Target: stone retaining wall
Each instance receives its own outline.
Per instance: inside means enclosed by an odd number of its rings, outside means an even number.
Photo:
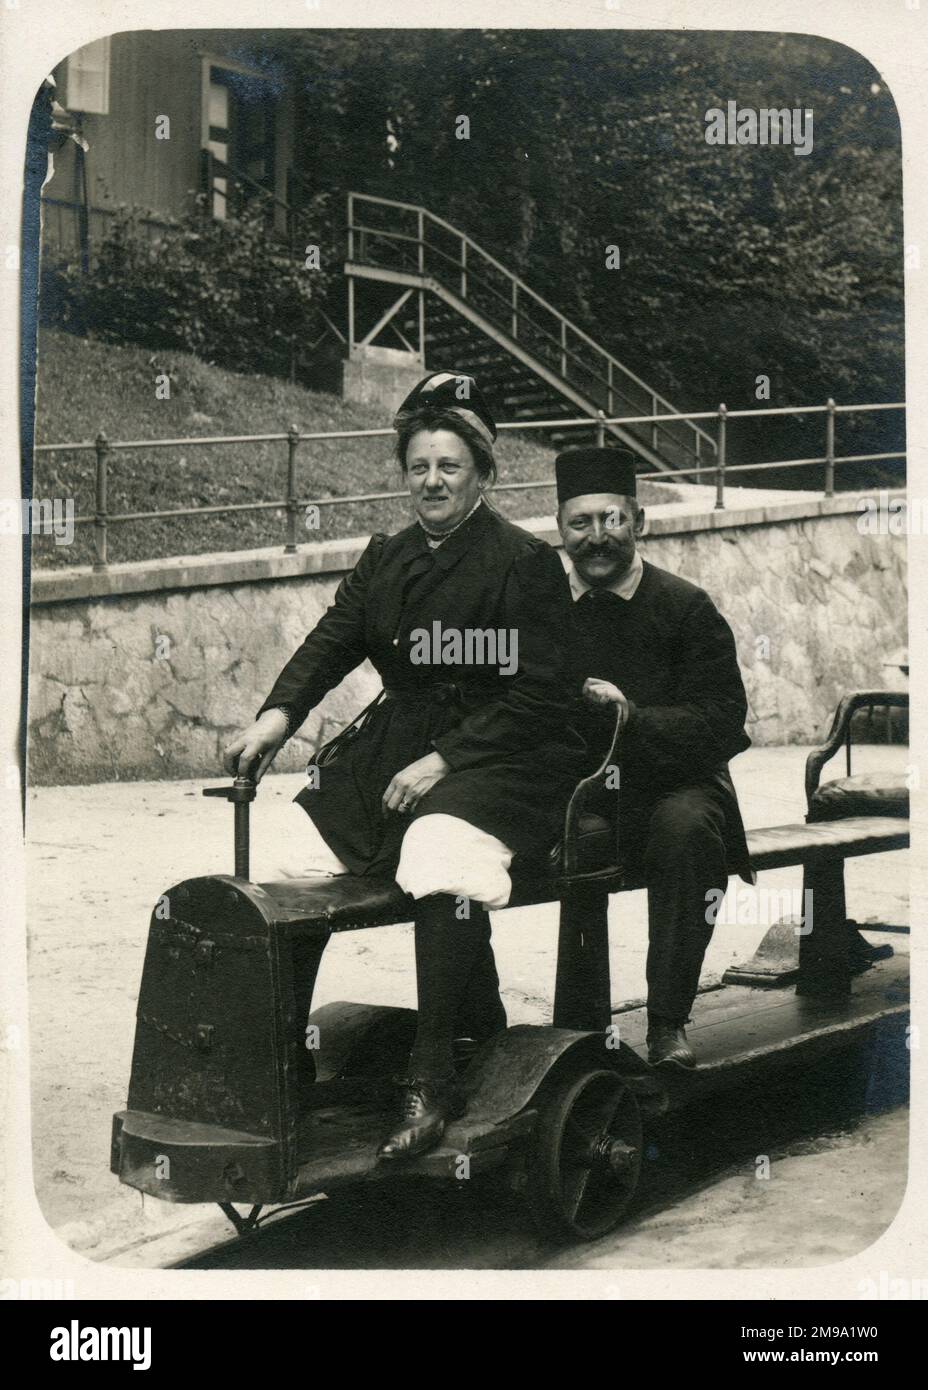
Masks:
[[[293,556],[264,551],[119,565],[100,575],[85,569],[34,574],[30,640],[29,777],[40,784],[219,775],[221,748],[234,729],[251,720],[282,665],[325,610],[342,575],[353,566],[366,540],[318,543]],[[842,693],[853,688],[896,683],[881,663],[907,640],[905,537],[859,534],[857,498],[844,496],[736,511],[680,515],[678,507],[656,507],[643,546],[644,557],[706,588],[734,628],[750,703],[749,734],[759,745],[816,741]],[[378,688],[374,672],[366,664],[327,697],[278,761],[281,770],[296,769],[306,761],[317,739],[329,736],[372,698]],[[548,523],[526,523],[553,544],[559,539]]]

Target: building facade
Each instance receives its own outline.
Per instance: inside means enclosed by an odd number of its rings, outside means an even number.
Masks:
[[[272,193],[275,224],[284,232],[293,184],[294,115],[292,94],[280,60],[245,31],[145,31],[114,34],[94,41],[67,57],[54,71],[57,125],[68,135],[54,156],[54,173],[43,189],[43,242],[51,253],[91,252],[119,207],[136,209],[144,223],[157,230],[191,210],[197,193],[205,193],[214,217],[232,214],[242,198]]]

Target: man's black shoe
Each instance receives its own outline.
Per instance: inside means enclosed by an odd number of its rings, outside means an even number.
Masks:
[[[648,1059],[649,1064],[667,1069],[693,1069],[696,1065],[695,1056],[687,1040],[684,1027],[668,1020],[658,1019],[650,1019],[647,1033]]]

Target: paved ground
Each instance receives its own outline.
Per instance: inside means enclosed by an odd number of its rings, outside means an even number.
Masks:
[[[717,489],[713,483],[691,484],[674,483],[664,485],[668,494],[671,487],[678,500],[649,504],[646,509],[648,518],[655,520],[662,518],[699,515],[714,509]],[[725,492],[725,509],[731,513],[751,508],[763,508],[782,503],[794,503],[822,499],[822,491],[810,491],[730,486],[726,483]],[[522,519],[519,524],[528,527],[542,526],[554,529],[557,519],[552,515]]]
[[[225,803],[202,801],[199,782],[171,782],[40,788],[30,791],[28,814],[30,1001],[35,1182],[46,1219],[76,1247],[98,1256],[124,1250],[127,1262],[156,1263],[158,1256],[137,1253],[141,1237],[202,1220],[202,1211],[148,1202],[117,1184],[107,1167],[111,1113],[125,1105],[137,991],[151,907],[165,887],[192,873],[231,871],[231,815]],[[782,1181],[760,1183],[754,1178],[753,1158],[726,1167],[727,1144],[716,1134],[713,1160],[690,1188],[671,1182],[672,1198],[641,1214],[622,1241],[559,1257],[563,1263],[690,1266],[765,1264],[776,1250],[790,1264],[812,1264],[863,1248],[888,1224],[901,1199],[905,1178],[904,1112],[892,1111],[848,1131],[833,1124],[827,1136],[783,1137],[775,1170]],[[413,1006],[410,928],[399,927],[336,937],[321,970],[316,1003],[350,998]],[[547,907],[496,914],[495,943],[511,1022],[538,1022],[549,1016],[554,972],[556,913]],[[748,827],[801,819],[804,748],[763,749],[742,754],[733,767]],[[848,867],[849,911],[860,920],[908,921],[907,855],[899,854],[854,862]],[[613,899],[613,979],[615,1000],[643,995],[646,923],[643,893]],[[764,899],[734,880],[740,919],[718,925],[705,968],[714,975],[752,952],[767,927]],[[454,1263],[549,1262],[549,1257],[513,1241],[504,1247],[477,1223],[466,1237],[459,1231],[441,1247]],[[861,748],[858,768],[906,764],[906,748]],[[300,777],[268,777],[258,799],[293,797]],[[800,889],[798,869],[763,875],[760,889]],[[224,1230],[211,1220],[185,1236],[189,1252]],[[350,1243],[343,1232],[327,1241],[333,1265]],[[403,1250],[409,1265],[429,1259],[424,1248]],[[816,1215],[841,1210],[840,1228]],[[872,1157],[860,1164],[860,1146],[872,1145]]]
[[[753,506],[763,507],[780,503],[788,503],[822,499],[822,491],[810,491],[733,486],[726,480],[725,493],[725,510],[736,511]],[[676,484],[681,496],[681,501],[661,504],[647,509],[652,516],[682,515],[692,511],[696,512],[714,509],[716,497],[715,483]]]

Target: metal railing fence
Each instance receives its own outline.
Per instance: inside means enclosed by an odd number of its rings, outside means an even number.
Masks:
[[[670,443],[685,456],[683,462],[700,462],[703,449],[714,450],[714,440],[688,417],[677,413],[673,405],[464,232],[425,207],[352,191],[348,196],[347,254],[349,263],[404,271],[439,280],[463,300],[471,302],[515,341],[523,344],[604,409],[608,424],[615,415],[617,404],[637,424],[646,421],[651,427],[651,448]],[[396,225],[372,226],[380,210],[408,218],[409,232]],[[651,414],[645,418],[640,412],[649,405]]]
[[[303,497],[298,486],[299,447],[303,444],[322,441],[393,437],[392,428],[303,432],[294,424],[284,431],[251,435],[209,436],[140,440],[110,441],[101,430],[94,440],[35,445],[35,454],[95,452],[94,514],[75,516],[74,525],[94,527],[94,571],[108,568],[108,526],[160,519],[275,510],[286,512],[284,553],[296,553],[299,514],[310,506],[322,507],[400,500],[408,495],[402,490],[316,497]],[[598,444],[604,444],[607,425],[651,424],[668,417],[689,421],[716,421],[716,454],[713,463],[678,469],[671,475],[664,471],[638,473],[639,479],[668,483],[710,476],[716,486],[715,509],[724,509],[726,482],[730,475],[813,466],[823,466],[823,495],[834,495],[835,467],[844,464],[903,460],[905,451],[838,456],[835,452],[836,416],[905,409],[905,402],[838,405],[830,398],[825,405],[729,410],[723,403],[716,410],[663,415],[607,417],[601,410],[596,417],[509,422],[498,425],[500,431],[562,430],[595,426]],[[278,499],[130,512],[111,512],[108,507],[109,464],[112,454],[131,451],[266,443],[286,443],[285,496]],[[728,464],[728,421],[775,416],[803,416],[823,413],[826,417],[825,454],[814,457],[739,464]],[[494,492],[514,492],[553,487],[553,478],[495,484]]]

